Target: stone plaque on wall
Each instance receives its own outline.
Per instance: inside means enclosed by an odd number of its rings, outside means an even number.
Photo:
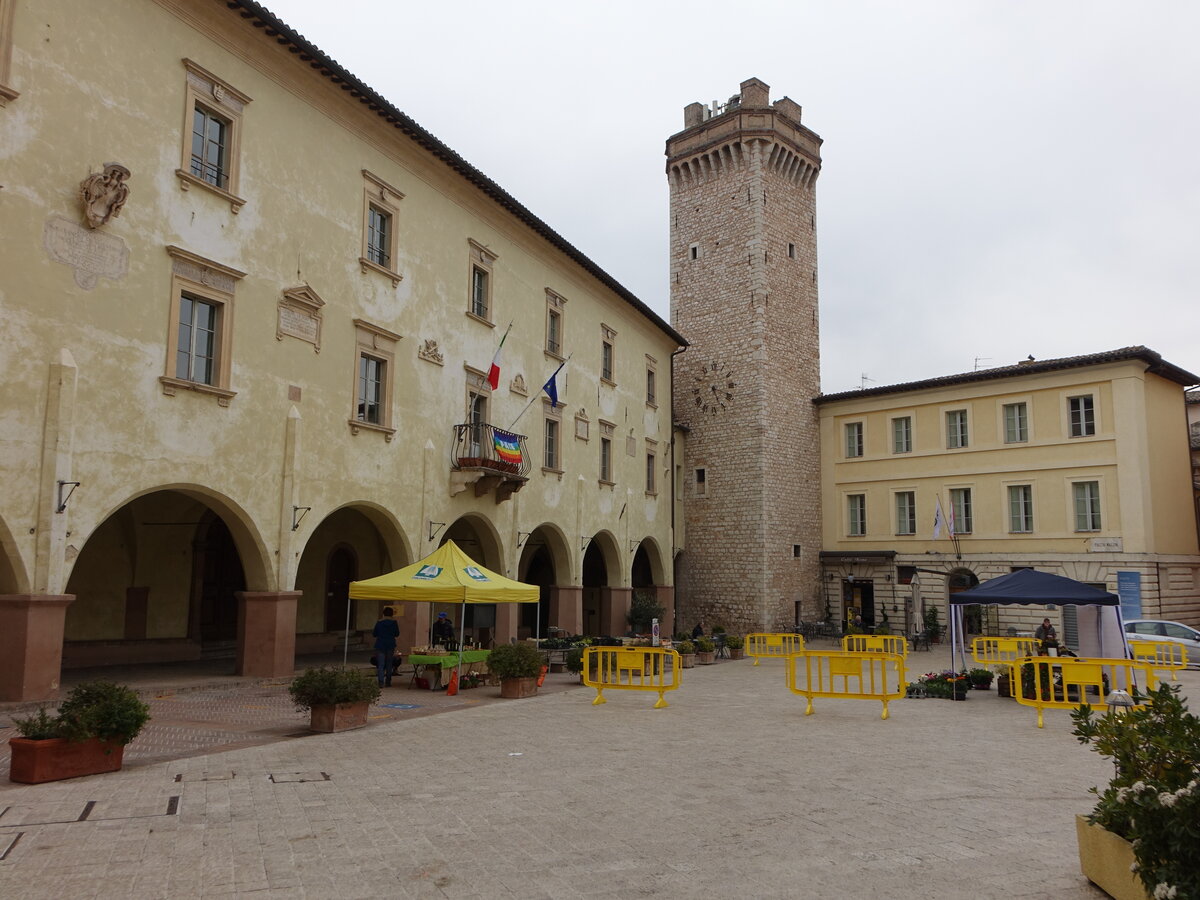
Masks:
[[[282,340],[284,336],[290,336],[313,344],[315,351],[320,351],[322,318],[321,309],[325,303],[309,285],[284,290],[278,309],[277,339]]]
[[[90,230],[64,218],[54,217],[46,221],[43,234],[44,249],[53,261],[70,266],[74,271],[74,278],[77,285],[84,290],[93,290],[101,276],[118,282],[128,271],[129,248],[121,238],[111,234]]]

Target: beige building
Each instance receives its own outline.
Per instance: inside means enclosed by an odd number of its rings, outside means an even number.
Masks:
[[[913,630],[926,606],[936,605],[945,624],[947,594],[1024,566],[1052,572],[1120,592],[1127,614],[1200,623],[1200,548],[1191,486],[1184,388],[1200,380],[1143,346],[1084,356],[1034,361],[959,375],[817,397],[821,425],[823,532],[823,583],[827,614],[841,619],[853,608],[869,623]],[[990,630],[1031,627],[1046,610],[1018,607],[975,611],[975,628]],[[1070,607],[1048,613],[1071,634]],[[940,539],[933,539],[937,506],[942,510]]]
[[[60,654],[66,665],[183,659],[235,653],[239,672],[289,673],[295,650],[330,650],[346,627],[369,628],[379,610],[346,602],[347,583],[408,564],[451,537],[486,567],[543,586],[542,618],[505,607],[472,609],[466,626],[478,640],[504,640],[541,628],[623,634],[632,591],[642,589],[672,607],[672,356],[684,339],[604,271],[465,160],[256,3],[219,0],[122,0],[97,11],[78,0],[0,1],[0,377],[0,699],[43,697],[57,686]],[[411,644],[426,632],[428,608],[401,608],[402,640]],[[496,386],[485,378],[506,332]],[[558,366],[556,407],[541,389]]]

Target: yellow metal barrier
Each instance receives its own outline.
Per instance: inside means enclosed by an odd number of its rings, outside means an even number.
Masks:
[[[1187,648],[1181,644],[1163,641],[1158,642],[1137,640],[1130,640],[1129,644],[1134,660],[1148,664],[1153,669],[1171,671],[1171,681],[1177,681],[1177,671],[1187,667]]]
[[[745,654],[754,658],[754,666],[758,666],[760,658],[785,658],[795,653],[803,652],[805,648],[803,636],[789,633],[754,633],[746,635],[745,642]]]
[[[905,690],[905,663],[902,655],[874,652],[808,651],[788,657],[787,668],[787,689],[808,699],[805,716],[813,714],[813,698],[818,697],[877,700],[883,703],[882,719],[889,718],[888,701],[904,697]]]
[[[842,637],[842,647],[844,651],[879,653],[899,655],[906,658],[908,651],[908,641],[903,635],[875,635],[855,634]]]
[[[598,690],[592,705],[599,705],[608,702],[603,696],[604,689],[646,691],[658,692],[659,697],[653,708],[664,708],[669,705],[663,696],[666,691],[678,689],[681,683],[682,664],[678,651],[657,647],[587,647],[584,652],[583,664],[584,684]]]
[[[1012,661],[1013,681],[1012,695],[1020,704],[1037,707],[1038,728],[1044,727],[1044,709],[1072,709],[1083,704],[1103,706],[1108,693],[1115,689],[1122,689],[1134,697],[1139,682],[1145,691],[1156,687],[1157,679],[1150,664],[1127,659],[1027,656]],[[1032,674],[1032,681],[1026,674]]]
[[[974,661],[982,666],[1009,664],[1015,659],[1037,655],[1038,646],[1040,642],[1032,638],[1008,637],[978,637],[973,640],[971,651]]]

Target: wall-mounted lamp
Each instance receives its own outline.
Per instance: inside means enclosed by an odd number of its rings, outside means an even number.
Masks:
[[[82,483],[78,482],[71,482],[59,480],[57,483],[58,487],[58,500],[55,512],[60,514],[64,512],[67,506],[69,500],[74,491]],[[64,497],[64,487],[70,486]]]
[[[297,530],[301,522],[307,513],[311,511],[311,507],[303,507],[293,505],[293,517],[291,529],[293,532]]]

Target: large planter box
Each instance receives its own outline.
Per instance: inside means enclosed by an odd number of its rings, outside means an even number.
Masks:
[[[728,652],[730,660],[739,660],[744,658],[744,649],[739,649],[729,648]]]
[[[696,663],[696,654],[680,654],[681,664],[681,668],[693,668]]]
[[[1139,878],[1129,870],[1134,860],[1133,848],[1129,842],[1099,825],[1089,823],[1084,815],[1076,815],[1076,826],[1081,872],[1087,879],[1116,900],[1148,900],[1148,896]]]
[[[40,740],[12,737],[9,741],[11,753],[10,780],[14,782],[34,784],[120,770],[122,766],[124,745],[93,738],[79,743],[60,738]]]
[[[538,676],[526,678],[500,678],[500,697],[507,699],[520,699],[537,695],[538,681]]]
[[[345,731],[363,727],[367,724],[368,702],[364,701],[356,703],[317,705],[311,706],[310,729],[315,732],[330,733]]]
[[[701,665],[710,665],[715,663],[715,651],[711,652],[696,652],[696,662]]]

